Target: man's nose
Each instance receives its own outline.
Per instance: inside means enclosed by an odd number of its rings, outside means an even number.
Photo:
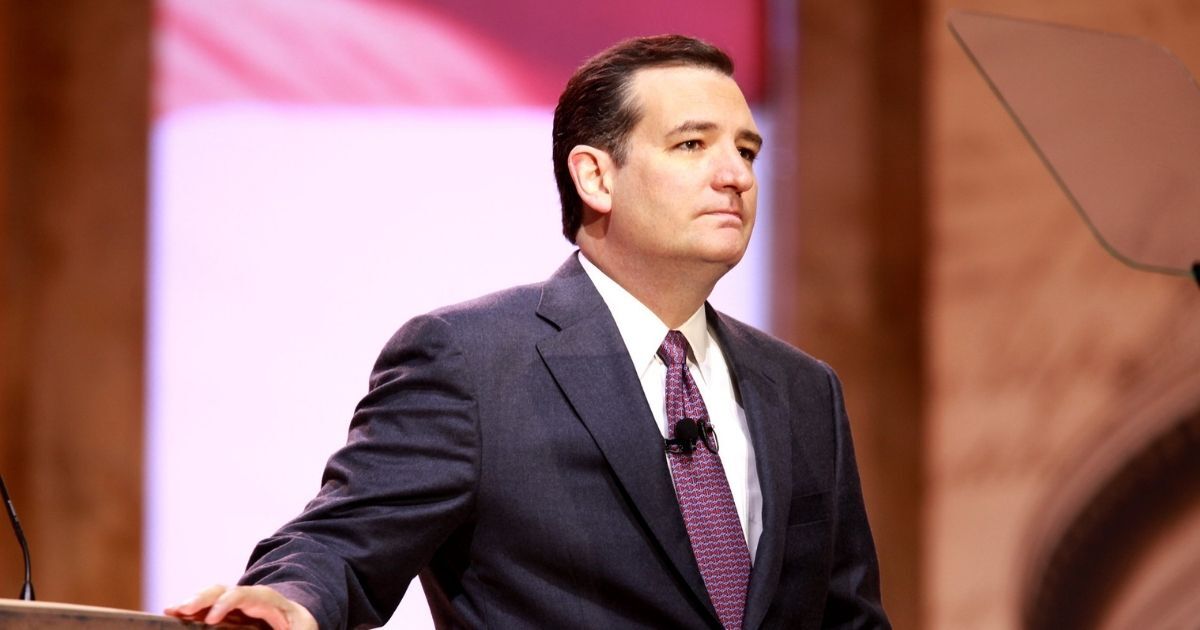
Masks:
[[[740,149],[735,146],[721,152],[714,177],[714,187],[723,190],[732,190],[739,194],[748,191],[755,184],[755,179],[751,164],[741,153]]]

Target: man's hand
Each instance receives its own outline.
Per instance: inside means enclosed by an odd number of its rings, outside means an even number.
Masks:
[[[217,624],[233,611],[239,611],[246,616],[262,620],[274,630],[317,630],[318,626],[314,618],[306,608],[266,586],[241,586],[230,588],[220,585],[214,585],[198,593],[188,602],[165,609],[164,614],[185,619],[200,620],[207,624]]]

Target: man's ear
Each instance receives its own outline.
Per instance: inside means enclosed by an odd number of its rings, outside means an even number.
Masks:
[[[609,213],[612,206],[612,181],[614,162],[608,152],[586,145],[576,145],[567,157],[567,165],[578,194],[586,206],[603,214]]]

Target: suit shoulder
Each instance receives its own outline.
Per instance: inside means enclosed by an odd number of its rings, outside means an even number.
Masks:
[[[747,348],[756,356],[766,359],[793,375],[799,374],[822,379],[836,378],[834,371],[828,364],[783,340],[721,312],[714,311],[720,324],[734,341]]]
[[[376,363],[375,369],[415,359],[430,361],[459,352],[465,352],[479,359],[480,353],[512,351],[515,346],[535,340],[543,333],[534,314],[541,291],[541,284],[529,284],[510,288],[459,303],[445,306],[413,317],[404,322],[386,342]]]
[[[487,324],[496,325],[496,318],[519,315],[529,315],[535,311],[541,295],[544,283],[534,283],[508,288],[462,302],[441,307],[425,315],[438,318],[455,325]]]
[[[406,341],[417,343],[429,343],[438,340],[474,352],[509,352],[541,339],[550,327],[536,315],[544,283],[534,283],[509,288],[462,302],[441,307],[409,319],[394,335],[391,342]]]

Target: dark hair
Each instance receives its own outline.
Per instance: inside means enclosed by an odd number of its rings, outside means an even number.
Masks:
[[[598,54],[583,64],[568,81],[560,97],[554,113],[552,137],[553,143],[552,153],[555,176],[561,202],[563,233],[570,242],[574,243],[583,218],[583,203],[576,190],[567,165],[568,154],[578,145],[589,145],[608,152],[619,167],[624,162],[628,135],[642,115],[629,95],[629,86],[635,72],[645,68],[677,65],[711,68],[731,77],[734,64],[727,54],[714,46],[698,39],[679,35],[661,35],[625,40]]]

